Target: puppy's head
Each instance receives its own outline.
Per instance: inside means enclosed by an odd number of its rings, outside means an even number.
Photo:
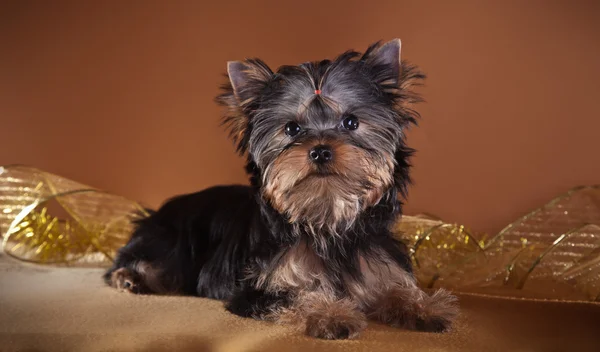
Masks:
[[[406,158],[409,154],[403,143],[403,129],[418,117],[410,107],[420,99],[410,89],[425,77],[413,67],[400,60],[401,40],[394,40],[382,45],[378,43],[370,46],[364,54],[352,51],[347,52],[332,60],[306,63],[296,66],[284,66],[274,72],[260,60],[256,59],[228,63],[228,81],[217,101],[228,108],[225,121],[240,153],[246,153],[259,170],[262,195],[276,210],[283,214],[293,223],[301,223],[313,228],[350,226],[362,211],[378,203],[392,186],[403,192],[408,181]]]

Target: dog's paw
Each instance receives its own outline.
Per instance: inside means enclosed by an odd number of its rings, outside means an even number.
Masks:
[[[252,304],[244,297],[239,296],[235,296],[234,298],[225,304],[225,309],[229,312],[236,315],[247,318],[253,317],[254,311]]]
[[[409,289],[400,289],[390,292],[390,294],[382,298],[370,314],[371,317],[391,326],[420,331],[429,332],[444,332],[450,329],[451,325],[458,315],[458,305],[457,298],[444,290],[439,290],[430,297],[416,288]]]
[[[352,339],[358,337],[360,333],[367,325],[365,317],[357,312],[357,314],[341,316],[328,316],[323,314],[315,313],[312,314],[307,317],[306,326],[306,334],[313,337],[330,340],[343,339]]]
[[[139,293],[141,292],[141,286],[138,279],[136,275],[126,268],[120,268],[111,273],[111,286],[117,289],[122,292]]]
[[[416,330],[419,331],[427,332],[440,333],[448,331],[452,325],[452,321],[441,317],[432,317],[424,318],[416,317]]]
[[[454,320],[458,317],[459,313],[458,301],[457,297],[445,290],[441,289],[430,296],[426,297],[423,301],[419,303],[419,315],[416,326],[417,330],[429,332],[444,332],[449,330]]]

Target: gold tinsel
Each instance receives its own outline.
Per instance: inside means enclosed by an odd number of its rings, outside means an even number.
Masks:
[[[430,215],[404,216],[396,227],[397,236],[408,243],[416,274],[421,284],[427,287],[444,287],[463,292],[475,292],[517,297],[528,297],[600,301],[600,186],[586,186],[573,189],[510,224],[494,236],[472,232],[463,225],[447,223]],[[20,260],[42,264],[56,264],[105,266],[110,264],[117,250],[127,241],[132,229],[131,220],[137,216],[147,215],[145,209],[136,202],[92,188],[46,172],[25,166],[0,166],[0,231],[4,253]]]
[[[443,287],[465,292],[476,292],[511,296],[600,301],[600,185],[577,187],[511,223],[493,237],[483,234],[473,233],[463,225],[450,224],[431,217],[403,217],[396,227],[398,235],[408,242],[418,278],[422,285],[429,287]]]
[[[24,166],[8,166],[0,168],[0,232],[3,236],[2,245],[4,253],[20,260],[42,264],[96,265],[106,265],[110,263],[117,249],[127,241],[132,229],[131,221],[134,217],[146,214],[145,210],[136,202],[39,170]]]

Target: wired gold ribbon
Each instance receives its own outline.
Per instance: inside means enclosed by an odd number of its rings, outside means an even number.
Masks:
[[[462,292],[488,293],[507,296],[564,299],[586,301],[600,301],[600,186],[584,186],[575,188],[511,223],[494,236],[473,232],[463,225],[447,223],[431,215],[403,216],[395,228],[397,236],[407,242],[419,282],[426,287],[443,287]],[[147,215],[144,208],[136,202],[27,166],[13,165],[0,168],[0,231],[4,253],[19,260],[41,264],[64,264],[74,266],[105,266],[110,264],[117,250],[126,243],[132,230],[131,219]]]
[[[145,209],[136,202],[30,167],[15,165],[0,168],[0,232],[2,236],[2,247],[5,254],[20,260],[42,264],[58,264],[103,266],[111,262],[116,252],[127,240],[132,230],[131,220],[138,216],[147,214]]]

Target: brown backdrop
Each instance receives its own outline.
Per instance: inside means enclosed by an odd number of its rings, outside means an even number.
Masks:
[[[420,126],[409,133],[409,143],[420,151],[414,161],[415,186],[411,189],[407,213],[425,211],[487,231],[495,231],[514,218],[575,185],[600,182],[599,132],[600,128],[600,6],[598,1],[491,1],[387,2],[345,1],[341,2],[302,1],[218,1],[207,4],[190,1],[106,1],[102,2],[30,1],[4,1],[0,6],[0,164],[17,163],[30,164],[156,206],[169,196],[221,183],[246,182],[241,162],[218,124],[219,112],[213,102],[227,60],[259,55],[273,66],[330,57],[350,48],[363,50],[372,41],[400,37],[403,41],[403,57],[421,66],[430,77],[422,92],[428,102],[420,107],[423,117]]]

